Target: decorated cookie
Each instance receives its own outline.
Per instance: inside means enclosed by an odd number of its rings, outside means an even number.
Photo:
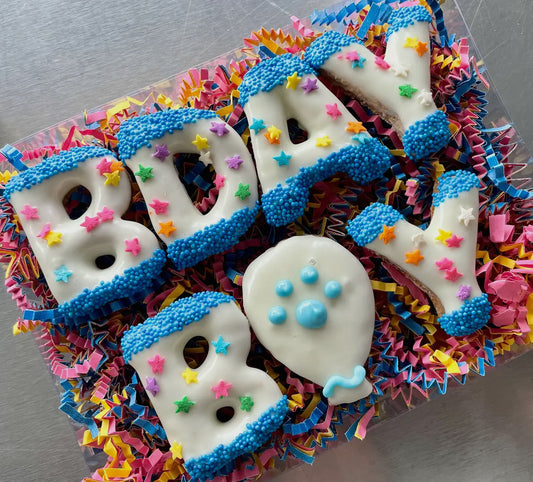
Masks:
[[[432,17],[425,7],[417,5],[398,9],[391,14],[387,35],[387,47],[384,57],[376,56],[357,39],[336,31],[328,31],[312,43],[306,52],[305,59],[315,68],[319,69],[341,84],[375,112],[390,122],[402,138],[406,155],[414,159],[420,159],[439,150],[447,144],[450,136],[447,117],[442,111],[438,110],[433,100],[430,85],[430,54],[429,25]]]
[[[47,312],[54,315],[55,321],[82,322],[102,314],[99,309],[109,302],[122,298],[129,299],[150,291],[166,260],[165,253],[160,249],[157,237],[144,225],[120,218],[128,209],[131,199],[131,183],[123,166],[110,151],[97,147],[78,147],[53,156],[13,177],[5,189],[5,197],[13,205],[52,293],[59,303],[58,310]]]
[[[251,341],[247,320],[231,297],[217,292],[202,292],[175,302],[154,317],[132,328],[123,335],[122,346],[124,359],[136,369],[164,428],[172,450],[179,453],[191,477],[203,480],[213,477],[222,468],[241,454],[252,451],[264,443],[281,424],[288,409],[287,400],[281,393],[276,383],[262,371],[247,366],[246,361]],[[186,347],[202,341],[207,352],[206,358],[193,361],[186,356]]]
[[[381,176],[390,165],[390,154],[386,148],[368,134],[363,126],[317,78],[312,67],[298,58],[288,54],[263,61],[246,73],[239,87],[240,96],[239,101],[243,106],[248,119],[252,144],[259,178],[263,191],[261,202],[268,223],[277,226],[292,222],[303,214],[307,201],[310,188],[316,183],[338,172],[343,172],[359,183],[365,184]]]
[[[348,224],[347,230],[358,245],[366,247],[393,262],[420,284],[430,290],[430,296],[440,316],[438,320],[444,330],[450,335],[459,336],[467,335],[483,327],[489,319],[491,308],[487,295],[483,293],[478,285],[475,274],[476,245],[478,218],[478,191],[480,186],[478,178],[472,173],[464,171],[449,171],[440,176],[433,200],[433,213],[431,222],[427,229],[423,230],[406,221],[401,214],[390,206],[376,203],[364,209],[361,214]]]
[[[372,390],[372,386],[365,378],[365,363],[369,353],[374,323],[374,298],[369,279],[362,265],[349,251],[330,239],[313,236],[297,236],[281,242],[267,251],[249,265],[243,278],[243,299],[245,311],[252,327],[261,343],[279,360],[296,373],[324,387],[323,392],[331,404],[352,402],[368,396]]]
[[[209,256],[229,249],[252,224],[257,213],[258,190],[255,170],[250,154],[238,134],[212,111],[185,108],[176,110],[168,110],[135,118],[125,122],[118,133],[120,157],[134,173],[149,210],[152,223],[161,240],[168,246],[168,256],[179,269],[192,266]],[[178,154],[197,154],[199,171],[193,170],[189,175],[199,187],[216,189],[218,196],[215,203],[207,213],[200,212],[191,201],[184,184],[180,180],[173,157]],[[213,187],[201,175],[201,171],[211,163],[216,173]]]

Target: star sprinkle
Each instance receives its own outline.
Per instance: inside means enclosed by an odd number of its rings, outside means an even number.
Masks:
[[[113,220],[114,216],[114,210],[108,208],[104,206],[102,210],[101,211],[97,213],[97,215],[100,220],[100,222],[104,222]]]
[[[215,177],[214,184],[216,187],[216,188],[220,190],[225,184],[225,177],[217,173]]]
[[[110,173],[104,173],[105,178],[106,176],[106,180],[103,185],[107,185],[118,186],[118,185],[120,181],[120,171],[117,170]]]
[[[344,57],[346,60],[351,61],[357,61],[361,58],[360,57],[357,51],[351,51],[347,53],[346,53]]]
[[[366,58],[365,58],[361,56],[359,59],[352,62],[352,68],[363,68],[364,66],[364,62],[366,62]]]
[[[170,221],[164,222],[159,222],[160,230],[159,228],[158,234],[162,234],[168,237],[170,236],[172,232],[176,231],[176,229],[173,225],[173,221],[171,219]]]
[[[24,215],[26,220],[37,219],[39,219],[38,213],[38,209],[27,204],[25,204],[23,208],[20,212],[20,213]]]
[[[476,219],[474,215],[473,214],[473,208],[470,208],[466,209],[462,207],[460,207],[460,213],[458,217],[458,220],[464,224],[466,226],[468,226],[470,222],[475,220]]]
[[[371,138],[367,135],[363,133],[358,133],[360,134],[355,134],[355,135],[351,137],[351,139],[356,141],[360,143],[360,144],[364,144],[364,143],[369,141],[370,139]]]
[[[198,373],[192,370],[187,366],[185,370],[181,374],[182,376],[185,380],[186,384],[197,383],[198,383],[197,376]]]
[[[198,134],[197,133],[195,140],[192,141],[192,144],[196,146],[196,148],[200,151],[203,149],[208,149],[209,145],[207,141],[207,138],[202,137]]]
[[[163,162],[170,154],[170,152],[166,144],[162,144],[160,145],[156,145],[155,151],[152,155],[152,157],[154,157],[158,159]]]
[[[199,157],[199,159],[205,166],[212,164],[213,162],[211,158],[211,152],[209,151],[202,151]]]
[[[435,240],[439,241],[444,244],[445,244],[446,240],[452,236],[452,234],[450,231],[446,231],[439,228],[438,230],[439,232],[438,236],[435,237]]]
[[[111,171],[124,171],[124,167],[121,161],[115,160],[111,162]]]
[[[59,232],[49,231],[44,237],[48,244],[48,246],[51,246],[56,244],[60,244],[62,241],[62,233]]]
[[[177,401],[173,402],[176,406],[176,413],[182,412],[189,413],[190,408],[195,404],[195,402],[189,401],[187,396],[184,396],[182,399]]]
[[[215,394],[216,399],[223,398],[225,395],[227,398],[229,389],[233,386],[233,385],[222,380],[219,383],[211,387],[211,389]]]
[[[399,65],[393,65],[395,66],[391,66],[391,70],[394,74],[396,77],[400,77],[404,78],[408,76],[409,70],[403,66]]]
[[[358,134],[362,132],[366,132],[368,130],[364,127],[362,122],[357,121],[355,122],[348,122],[348,126],[346,129],[347,132],[353,132],[354,134]]]
[[[390,68],[390,65],[385,61],[383,57],[376,56],[375,59],[375,63],[380,69],[387,70]]]
[[[424,244],[425,244],[425,240],[424,235],[423,233],[415,233],[411,238],[411,240],[416,248],[418,248]]]
[[[406,252],[405,255],[405,263],[409,264],[413,264],[417,266],[424,258],[425,257],[420,254],[420,252],[419,248],[415,250],[410,252]]]
[[[141,246],[140,246],[138,238],[134,238],[130,240],[125,240],[126,248],[125,247],[125,252],[129,252],[133,254],[135,256],[137,256],[141,250]]]
[[[219,335],[218,339],[215,341],[211,342],[214,347],[215,347],[215,353],[221,353],[225,355],[227,355],[227,349],[230,345],[232,343],[226,342],[224,341],[223,337]]]
[[[453,262],[453,261],[445,257],[444,257],[439,260],[435,261],[435,263],[439,270],[446,270],[452,267],[454,263]]]
[[[153,201],[148,205],[154,209],[155,214],[159,215],[162,214],[166,214],[169,203],[165,201],[161,201],[157,199],[153,199]]]
[[[419,103],[424,106],[428,107],[432,105],[433,103],[433,99],[432,95],[430,91],[426,89],[423,89],[417,96],[416,98]]]
[[[271,137],[270,133],[266,132],[268,133],[264,133],[264,136],[267,141],[271,144],[280,144],[279,138],[275,138]]]
[[[379,239],[383,240],[384,243],[387,244],[393,239],[397,237],[394,233],[395,229],[395,226],[389,226],[383,225],[383,230],[379,235]]]
[[[297,87],[301,79],[302,78],[297,75],[297,72],[294,72],[293,74],[287,77],[287,83],[286,88],[289,89],[289,88],[295,90]]]
[[[239,398],[241,405],[240,404],[240,409],[244,411],[250,412],[250,411],[254,404],[250,396],[240,396]]]
[[[428,51],[427,44],[427,42],[423,42],[419,41],[414,48],[418,55],[421,57],[425,54],[424,53]]]
[[[80,223],[80,227],[81,226],[86,228],[86,232],[89,232],[93,230],[98,226],[100,222],[100,218],[97,216],[93,217],[85,216],[85,218],[84,222]]]
[[[56,281],[61,281],[68,284],[69,278],[72,274],[72,271],[68,270],[64,264],[58,269],[53,271],[56,276]]]
[[[289,160],[290,160],[292,156],[287,154],[282,150],[280,154],[277,156],[273,156],[273,159],[277,161],[278,162],[278,166],[288,166],[289,164]]]
[[[112,171],[111,167],[113,163],[105,158],[103,158],[96,167],[96,169],[100,172],[98,173],[102,176],[106,173],[111,173]]]
[[[403,96],[408,98],[412,98],[413,93],[417,92],[419,90],[415,88],[413,88],[410,84],[407,84],[399,86],[400,94],[400,96]]]
[[[179,444],[175,441],[173,441],[170,448],[172,459],[183,459],[182,449],[182,445],[180,442]]]
[[[230,169],[238,170],[241,164],[245,161],[237,155],[234,156],[226,159],[225,160],[225,161]]]
[[[279,140],[280,135],[282,130],[278,129],[274,124],[267,129],[269,135],[271,139],[275,140]]]
[[[150,392],[151,392],[153,396],[156,396],[160,389],[159,385],[158,385],[155,377],[146,377],[146,384],[145,388]]]
[[[147,360],[152,370],[152,373],[157,374],[157,373],[161,374],[162,373],[164,368],[165,358],[161,357],[157,354],[152,358]]]
[[[404,44],[403,43],[403,47],[410,48],[416,48],[416,47],[418,43],[418,38],[416,37],[407,37]]]
[[[153,168],[151,167],[145,167],[140,164],[139,165],[139,170],[133,174],[141,178],[142,182],[146,182],[146,180],[154,177],[152,173]]]
[[[315,145],[318,147],[326,147],[330,145],[331,144],[331,140],[327,134],[325,135],[317,138],[316,141]]]
[[[301,86],[301,88],[303,88],[305,92],[305,94],[309,94],[311,92],[318,89],[317,83],[317,79],[312,79],[311,77],[307,77],[304,82]]]
[[[46,237],[49,233],[51,228],[50,227],[50,223],[46,223],[41,230],[37,236],[38,237],[45,239],[46,239]]]
[[[462,301],[464,301],[471,297],[471,286],[469,285],[461,285],[458,290],[456,294],[456,297]]]
[[[249,129],[254,131],[255,135],[256,134],[261,130],[265,129],[266,127],[262,119],[257,119],[253,118],[253,120],[252,124],[249,125]]]
[[[454,234],[452,236],[445,241],[448,247],[453,248],[459,248],[464,238],[463,237],[459,237]]]
[[[224,123],[216,122],[211,121],[211,126],[209,130],[214,133],[218,136],[221,137],[228,133],[229,131],[226,127]]]
[[[448,268],[445,272],[445,279],[455,282],[456,281],[463,276],[463,274],[459,272],[458,272],[456,267]]]
[[[325,105],[326,109],[326,113],[334,119],[336,119],[340,116],[342,116],[342,114],[338,108],[337,103],[333,103],[335,104],[327,104]]]
[[[235,197],[238,197],[243,201],[249,196],[251,195],[249,187],[249,184],[245,184],[239,183],[237,191],[235,193]]]

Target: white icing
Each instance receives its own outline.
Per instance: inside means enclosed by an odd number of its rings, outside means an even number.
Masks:
[[[286,185],[286,179],[297,175],[302,167],[315,165],[319,159],[324,158],[348,145],[360,145],[359,141],[351,139],[355,132],[346,131],[349,122],[359,121],[344,106],[341,101],[312,74],[303,74],[296,89],[287,88],[287,81],[269,91],[261,91],[251,96],[243,108],[251,125],[254,119],[261,119],[266,127],[256,133],[250,128],[251,138],[258,175],[264,194],[279,184]],[[304,142],[293,144],[289,136],[287,121],[293,118],[307,131],[308,137]],[[272,125],[280,130],[279,143],[270,143],[264,136]],[[318,88],[307,93],[303,86],[307,79],[316,80]],[[279,165],[275,159],[282,151],[290,157],[288,165]],[[336,105],[340,115],[335,117],[327,114],[326,104]],[[317,139],[327,136],[331,141],[329,146],[317,146]],[[360,134],[363,138],[370,139],[369,135],[365,131]]]
[[[249,265],[243,279],[243,300],[246,313],[253,329],[261,343],[281,362],[296,373],[322,386],[335,374],[350,379],[356,365],[364,365],[369,353],[374,325],[375,309],[373,293],[369,279],[361,263],[349,251],[330,239],[313,236],[298,236],[283,241],[263,254]],[[321,328],[315,329],[304,328],[296,319],[295,315],[298,304],[305,299],[319,300],[327,309],[327,321]],[[373,388],[366,379],[355,389],[347,389],[337,386],[329,400],[330,404],[348,403],[368,396]],[[269,321],[269,310],[274,306],[284,306],[287,316],[286,322],[275,325]],[[307,284],[300,280],[300,270],[307,266],[313,266],[318,271],[319,277],[317,283]],[[324,285],[331,280],[339,281],[343,292],[335,299],[327,298],[324,293]],[[289,280],[293,285],[293,294],[282,298],[276,294],[275,287],[279,280]]]
[[[141,165],[146,168],[152,168],[152,177],[143,182],[137,177],[139,186],[148,206],[151,220],[156,232],[160,231],[160,223],[172,222],[175,229],[169,236],[159,234],[160,238],[167,244],[175,240],[189,237],[209,226],[217,224],[222,219],[229,219],[234,212],[244,208],[253,208],[258,198],[257,179],[252,159],[240,136],[227,124],[219,118],[211,118],[198,120],[183,125],[183,130],[176,130],[152,141],[151,147],[141,146],[131,158],[126,160],[126,164],[135,174]],[[220,187],[216,204],[204,215],[195,207],[187,193],[186,189],[180,180],[174,164],[172,154],[183,153],[200,154],[203,164],[212,164],[217,174],[225,178],[224,185]],[[152,155],[156,152],[156,146],[165,144],[171,154],[163,161]],[[165,213],[158,213],[149,206],[155,199],[169,203]],[[239,187],[239,183],[249,185],[250,195],[243,200],[235,194]],[[228,132],[221,136],[209,130],[212,122],[225,125]],[[225,160],[237,155],[243,160],[237,169],[230,168]],[[208,147],[199,150],[193,143],[198,135],[207,140]]]
[[[246,430],[246,425],[253,422],[281,399],[282,395],[275,381],[262,371],[247,366],[245,362],[252,344],[247,320],[235,303],[231,302],[218,305],[199,321],[185,326],[183,330],[160,338],[158,342],[132,356],[130,364],[136,369],[144,385],[147,377],[155,377],[160,390],[155,396],[147,391],[152,404],[165,430],[169,442],[181,444],[184,461],[211,453],[217,446],[230,444],[238,435]],[[207,339],[209,346],[207,357],[200,366],[191,370],[197,373],[197,383],[187,383],[182,374],[188,367],[183,355],[184,348],[191,339],[198,336]],[[234,417],[224,423],[219,421],[216,416],[217,409],[229,406],[234,409]],[[217,399],[212,388],[221,381],[231,384],[228,395]],[[165,359],[162,373],[154,374],[148,360],[157,355]],[[194,403],[188,413],[182,412],[176,413],[175,401],[182,400],[184,396]],[[228,343],[227,354],[217,353],[212,343],[217,341],[220,335]],[[242,410],[239,397],[249,396],[254,401],[250,411]]]
[[[71,300],[85,289],[91,290],[101,283],[112,281],[115,276],[123,274],[126,269],[137,266],[143,261],[150,258],[159,247],[159,242],[149,229],[138,223],[121,219],[121,215],[125,213],[131,201],[131,184],[126,172],[120,172],[120,179],[117,185],[105,185],[106,177],[101,175],[96,166],[104,159],[117,161],[110,155],[109,158],[100,157],[88,159],[79,163],[75,169],[57,174],[27,189],[13,192],[10,201],[17,212],[23,211],[25,205],[38,208],[38,219],[18,216],[53,295],[61,303]],[[87,211],[78,219],[70,219],[63,205],[63,199],[70,190],[81,185],[90,192],[92,199]],[[97,226],[88,232],[86,227],[81,226],[86,216],[92,218],[97,217],[105,208],[114,211],[112,219],[98,222]],[[61,242],[49,246],[47,240],[38,236],[48,223],[51,232],[61,233]],[[114,263],[106,269],[96,267],[95,260],[103,255],[111,255],[115,257]],[[136,238],[139,242],[140,250],[137,256],[125,251],[125,240],[130,240]],[[68,281],[56,280],[56,270],[61,270],[62,266],[72,274],[65,277]]]

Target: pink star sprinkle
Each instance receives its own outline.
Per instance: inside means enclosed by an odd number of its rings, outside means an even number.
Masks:
[[[211,390],[215,392],[216,399],[218,399],[225,396],[228,396],[228,390],[232,387],[232,383],[227,383],[222,380],[218,383],[218,384],[212,387],[211,386]]]
[[[237,170],[243,162],[243,158],[242,160],[238,155],[235,155],[235,156],[228,158],[225,160],[228,165],[229,168]]]
[[[340,116],[342,116],[342,114],[338,108],[337,104],[335,103],[333,104],[326,104],[326,113],[334,119],[336,119]]]
[[[375,59],[375,64],[379,67],[384,70],[386,70],[390,68],[390,65],[381,57],[376,56]]]
[[[439,270],[446,270],[452,267],[454,263],[449,259],[445,257],[441,259],[436,261],[435,263]]]
[[[157,158],[161,161],[165,161],[166,157],[170,156],[170,152],[168,149],[166,144],[161,144],[163,145],[156,145],[156,147],[155,152],[151,156]]]
[[[156,396],[159,391],[160,391],[160,387],[158,385],[155,377],[146,377],[146,390],[147,390],[151,392],[153,396]]]
[[[141,250],[140,244],[139,243],[138,238],[134,238],[130,240],[125,240],[126,248],[125,247],[125,252],[130,252],[135,256],[137,256]]]
[[[49,233],[51,229],[50,224],[51,223],[46,223],[41,230],[39,234],[37,234],[37,237],[45,238]]]
[[[349,61],[358,61],[360,58],[358,53],[356,52],[358,51],[350,51],[352,52],[348,52],[345,56],[345,59]]]
[[[457,270],[454,266],[453,268],[447,269],[445,273],[445,279],[455,282],[456,281],[463,276],[463,274],[457,271]]]
[[[169,203],[165,201],[161,201],[157,199],[154,199],[148,206],[152,207],[157,215],[162,214],[166,214],[167,212],[167,208]]]
[[[110,209],[106,207],[104,207],[101,211],[97,213],[97,215],[101,222],[109,221],[113,220],[114,214],[114,210]]]
[[[463,239],[465,239],[463,237],[459,237],[454,234],[449,238],[445,240],[445,241],[448,247],[450,247],[459,248]]]
[[[157,354],[153,357],[154,358],[148,359],[148,362],[151,367],[154,374],[161,373],[163,372],[165,358],[161,357]]]
[[[217,173],[214,182],[216,188],[220,190],[225,184],[225,177]]]
[[[85,216],[85,220],[84,222],[80,224],[80,226],[85,227],[87,232],[89,232],[96,228],[100,222],[100,220],[98,216],[93,217]]]
[[[100,175],[103,176],[105,172],[106,173],[111,173],[112,171],[111,167],[113,163],[105,158],[104,157],[96,167],[96,169],[98,169]]]
[[[461,285],[456,294],[456,297],[462,301],[464,301],[470,297],[471,295],[471,286],[469,285]]]
[[[211,122],[211,126],[209,130],[214,133],[219,137],[223,136],[229,132],[224,123],[215,122]]]
[[[23,208],[20,212],[20,213],[24,215],[26,220],[35,219],[39,219],[38,212],[37,208],[31,206],[27,204],[25,204]]]

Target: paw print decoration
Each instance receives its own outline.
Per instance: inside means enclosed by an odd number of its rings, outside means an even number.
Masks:
[[[330,239],[313,236],[298,236],[282,241],[276,246],[268,250],[250,264],[244,275],[243,284],[244,308],[250,323],[260,342],[281,362],[296,373],[323,387],[323,393],[332,404],[353,402],[369,395],[373,387],[365,378],[364,364],[369,354],[374,323],[375,308],[373,294],[369,279],[361,263],[349,251]]]

